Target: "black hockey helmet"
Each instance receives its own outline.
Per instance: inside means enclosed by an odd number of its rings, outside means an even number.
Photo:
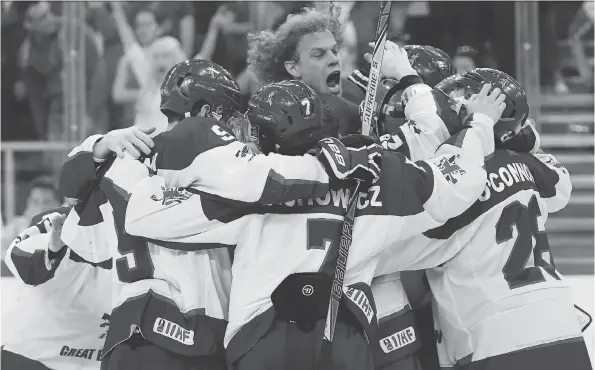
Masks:
[[[496,141],[502,143],[517,134],[528,116],[529,108],[525,91],[516,80],[504,72],[489,68],[477,68],[460,75],[454,75],[445,79],[437,84],[434,90],[434,96],[439,107],[441,117],[448,128],[462,124],[460,119],[466,117],[465,102],[474,94],[478,94],[485,83],[491,84],[493,88],[500,88],[506,97],[506,107],[501,118],[494,126],[494,133]]]
[[[256,143],[261,151],[266,154],[273,152],[289,155],[300,155],[305,153],[324,137],[323,107],[320,98],[309,86],[302,82],[293,80],[273,83],[263,86],[250,98],[246,114],[251,126],[251,140]]]
[[[424,83],[432,88],[439,82],[455,73],[454,65],[449,55],[442,50],[441,49],[426,45],[408,45],[404,47],[408,55],[410,63]]]
[[[241,110],[241,97],[239,85],[227,70],[215,63],[200,59],[191,59],[177,64],[169,70],[161,86],[161,100],[160,109],[167,117],[174,116],[182,117],[189,116],[196,116],[204,105],[209,104],[211,113],[217,118],[230,117]]]
[[[455,73],[454,67],[451,58],[443,50],[427,45],[407,45],[404,48],[408,55],[410,64],[425,84],[433,88],[439,82]],[[401,97],[402,89],[395,79],[388,78],[384,78],[379,85],[378,91],[376,95],[379,109],[378,116],[379,130],[384,133],[393,131],[395,127],[405,122],[405,117],[401,103]]]

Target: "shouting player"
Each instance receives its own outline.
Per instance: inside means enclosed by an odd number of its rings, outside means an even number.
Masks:
[[[282,205],[254,206],[244,218],[241,212],[226,218],[218,217],[216,208],[203,204],[204,193],[175,205],[156,203],[165,193],[157,178],[150,178],[133,189],[126,215],[126,232],[154,239],[191,242],[207,238],[210,232],[204,221],[216,218],[228,227],[226,236],[236,241],[228,328],[225,339],[228,364],[232,369],[313,369],[320,365],[323,369],[373,369],[373,356],[367,340],[375,340],[377,314],[369,285],[372,279],[379,254],[385,246],[438,224],[450,213],[457,214],[471,196],[477,195],[476,186],[483,188],[482,160],[493,148],[493,122],[498,120],[504,107],[497,91],[490,95],[485,94],[477,99],[475,119],[456,138],[457,147],[446,142],[434,160],[413,163],[398,153],[382,152],[382,171],[378,183],[357,194],[357,209],[345,279],[345,293],[339,313],[335,336],[329,355],[320,357],[334,263],[344,260],[338,252],[349,189],[334,189],[319,197],[292,201]],[[323,116],[320,100],[308,86],[295,80],[265,86],[250,99],[248,114],[259,148],[270,156],[278,153],[299,154],[313,147],[324,162],[339,155],[346,159],[357,155],[340,149],[340,141],[331,137],[321,140],[332,117]],[[177,215],[185,215],[184,221],[165,230],[152,226]],[[194,174],[195,186],[206,180],[200,166],[193,166],[185,172]],[[345,166],[329,167],[330,178],[338,178]],[[233,205],[221,198],[219,213]],[[360,137],[345,137],[346,142],[370,140]],[[238,193],[250,184],[236,185]],[[231,223],[237,223],[235,233],[231,233]],[[209,192],[219,196],[217,189],[211,188]],[[403,264],[415,264],[405,258]],[[410,102],[415,105],[415,95]]]
[[[486,162],[488,180],[483,193],[467,211],[442,225],[406,242],[430,250],[441,250],[441,267],[426,270],[435,302],[436,325],[439,331],[439,350],[441,366],[465,369],[525,369],[529,366],[540,369],[559,369],[571,365],[574,370],[592,369],[573,304],[571,289],[555,268],[544,227],[548,214],[560,210],[568,203],[572,187],[568,171],[550,155],[538,152],[538,140],[516,139],[516,134],[527,118],[528,108],[524,91],[514,79],[502,72],[489,69],[475,69],[462,76],[453,76],[438,84],[436,89],[441,92],[452,109],[442,105],[445,120],[466,114],[465,105],[470,97],[479,92],[485,82],[501,88],[510,102],[501,121],[495,125],[496,146],[500,148],[513,148],[517,150],[498,149]],[[399,246],[383,256],[380,271],[395,263],[400,264]],[[438,262],[424,255],[429,268]],[[535,130],[525,124],[529,131],[535,134]]]
[[[11,244],[6,255],[6,264],[18,281],[31,286],[18,297],[18,302],[3,323],[3,344],[1,356],[1,368],[7,370],[30,369],[99,370],[105,336],[109,324],[111,277],[111,261],[101,264],[93,264],[83,259],[61,241],[60,236],[64,220],[70,208],[64,207],[45,212],[35,217],[30,227],[22,232]],[[101,239],[90,239],[101,244]]]
[[[315,9],[305,8],[299,13],[291,15],[286,20],[275,32],[264,31],[248,36],[249,49],[248,54],[248,63],[261,82],[269,83],[287,80],[301,80],[313,89],[324,103],[332,107],[339,123],[339,131],[341,135],[353,134],[360,131],[361,125],[357,106],[341,97],[342,91],[341,60],[340,51],[344,46],[344,31],[343,26],[339,20],[339,8],[331,4],[326,13]]]
[[[217,227],[218,238],[184,245],[159,243],[129,235],[123,227],[130,188],[159,169],[168,181],[182,181],[179,170],[197,164],[204,174],[216,174],[206,186],[231,187],[242,181],[258,185],[257,190],[250,189],[233,199],[240,202],[278,203],[323,194],[328,190],[328,177],[321,162],[311,156],[251,156],[250,149],[234,139],[233,130],[240,127],[233,122],[239,117],[239,88],[227,71],[215,64],[201,60],[191,60],[173,66],[162,85],[161,111],[168,117],[170,130],[150,140],[137,128],[114,131],[103,137],[91,137],[71,153],[62,173],[63,190],[71,197],[78,197],[84,203],[69,215],[62,236],[69,245],[82,245],[77,252],[93,260],[105,260],[114,257],[118,285],[114,291],[111,324],[106,341],[102,366],[106,369],[224,369],[223,338],[226,323],[230,278],[230,244],[224,227]],[[101,230],[109,240],[111,248],[97,251],[86,249],[79,236],[88,227]],[[191,195],[183,190],[164,193],[153,201],[169,205],[182,203]],[[366,168],[371,160],[366,156],[353,163],[354,170]],[[221,158],[227,158],[226,166],[221,166]]]

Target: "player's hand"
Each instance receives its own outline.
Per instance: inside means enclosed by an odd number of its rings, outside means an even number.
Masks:
[[[495,88],[491,93],[489,92],[492,86],[489,84],[485,84],[482,88],[479,94],[474,95],[466,102],[466,109],[468,114],[481,113],[489,117],[495,123],[499,121],[506,107],[505,100],[506,96],[502,94],[500,88]]]
[[[380,170],[381,156],[382,148],[371,139],[360,135],[348,135],[341,140],[334,138],[326,138],[319,141],[316,147],[316,152],[318,160],[323,164],[328,174],[332,181],[355,180],[361,180],[367,183],[372,183],[378,180]]]
[[[49,217],[48,221],[51,226],[49,246],[48,247],[50,251],[55,252],[60,251],[65,244],[61,239],[61,234],[65,219],[66,219],[66,215],[62,214],[58,214],[56,213]]]
[[[387,40],[384,47],[384,54],[381,69],[381,73],[382,77],[395,78],[399,80],[408,75],[417,75],[417,73],[410,64],[408,55],[405,49],[402,48],[392,42]],[[365,53],[364,58],[371,65],[373,56],[369,53]],[[373,48],[374,44],[369,43]]]
[[[135,158],[139,158],[142,153],[149,155],[154,145],[153,140],[148,136],[155,131],[155,128],[141,128],[133,126],[128,128],[115,130],[108,132],[103,138],[96,142],[93,148],[93,156],[98,159],[106,159],[111,153],[115,153],[119,158],[123,158],[124,151],[126,151]]]
[[[534,120],[528,118],[523,125],[517,134],[503,143],[496,141],[496,147],[515,151],[534,154],[538,152],[540,148],[540,136],[536,129]]]

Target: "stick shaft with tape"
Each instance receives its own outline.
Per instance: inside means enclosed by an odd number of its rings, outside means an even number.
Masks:
[[[391,1],[381,1],[381,7],[378,20],[374,43],[374,47],[372,55],[372,60],[364,104],[362,119],[362,134],[369,137],[374,122],[377,87],[380,80],[380,74],[388,28],[392,3]]]

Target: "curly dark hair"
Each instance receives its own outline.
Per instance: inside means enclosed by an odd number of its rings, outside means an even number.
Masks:
[[[286,71],[284,63],[290,60],[299,61],[296,52],[297,46],[304,35],[327,30],[331,32],[340,48],[344,46],[344,29],[338,18],[340,8],[336,5],[331,5],[328,12],[323,12],[310,8],[305,8],[301,13],[288,16],[286,22],[281,25],[276,32],[264,31],[254,34],[248,34],[248,41],[249,46],[248,55],[248,64],[252,67],[254,72],[262,83],[270,83],[294,78]]]

